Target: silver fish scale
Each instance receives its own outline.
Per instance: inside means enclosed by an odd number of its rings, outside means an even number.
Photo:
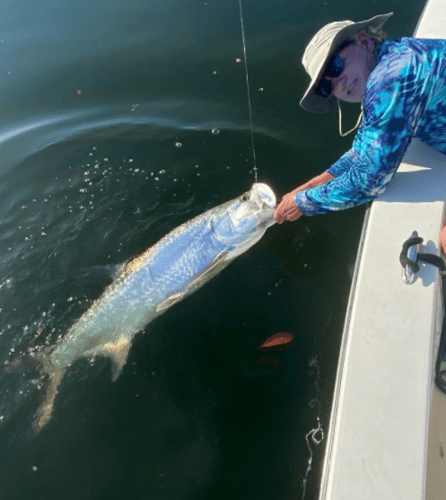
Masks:
[[[206,271],[219,255],[228,249],[215,238],[210,223],[211,216],[215,213],[213,209],[173,230],[149,250],[129,263],[116,281],[109,286],[95,303],[73,326],[67,335],[51,354],[52,362],[61,367],[67,366],[76,358],[84,353],[93,353],[102,343],[106,331],[110,343],[116,342],[123,337],[131,338],[160,313],[155,309],[158,305],[174,294],[180,293],[185,296],[194,291],[210,279],[229,263],[224,263],[204,280],[199,280],[188,290],[188,285],[194,277]],[[70,341],[76,337],[75,345]]]

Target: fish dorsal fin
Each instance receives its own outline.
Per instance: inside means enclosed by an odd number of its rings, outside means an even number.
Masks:
[[[116,279],[126,269],[127,262],[119,264],[101,265],[97,265],[90,267],[81,269],[83,279],[84,278],[106,278],[112,280]]]
[[[221,265],[226,259],[229,252],[225,251],[217,257],[215,261],[208,267],[196,275],[188,282],[186,286],[179,291],[173,294],[163,301],[158,304],[155,311],[160,314],[203,285],[222,269]],[[230,260],[226,263],[229,264]]]

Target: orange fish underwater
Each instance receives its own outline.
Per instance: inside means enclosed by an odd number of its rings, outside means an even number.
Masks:
[[[264,350],[269,349],[278,350],[282,350],[288,347],[287,343],[288,344],[293,340],[293,336],[288,333],[278,333],[269,337],[263,341],[259,347],[259,349]]]

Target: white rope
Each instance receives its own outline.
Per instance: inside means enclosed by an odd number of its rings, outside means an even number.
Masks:
[[[313,455],[313,449],[310,443],[310,439],[316,447],[324,440],[324,432],[322,427],[321,422],[319,417],[317,417],[318,427],[311,430],[307,433],[305,437],[307,445],[310,454],[304,480],[303,478],[303,489],[302,500],[304,500],[306,495],[306,488],[308,480],[308,476],[312,469]],[[317,436],[319,432],[319,437]]]

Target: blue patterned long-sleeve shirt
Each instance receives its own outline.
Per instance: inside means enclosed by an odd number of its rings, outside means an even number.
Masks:
[[[350,150],[327,170],[336,178],[318,187],[298,192],[295,196],[296,205],[308,216],[349,208],[370,201],[385,190],[398,167],[412,139],[416,138],[446,154],[446,40],[438,40],[407,38],[384,41],[377,49],[377,65],[368,80],[365,95],[363,120]]]

